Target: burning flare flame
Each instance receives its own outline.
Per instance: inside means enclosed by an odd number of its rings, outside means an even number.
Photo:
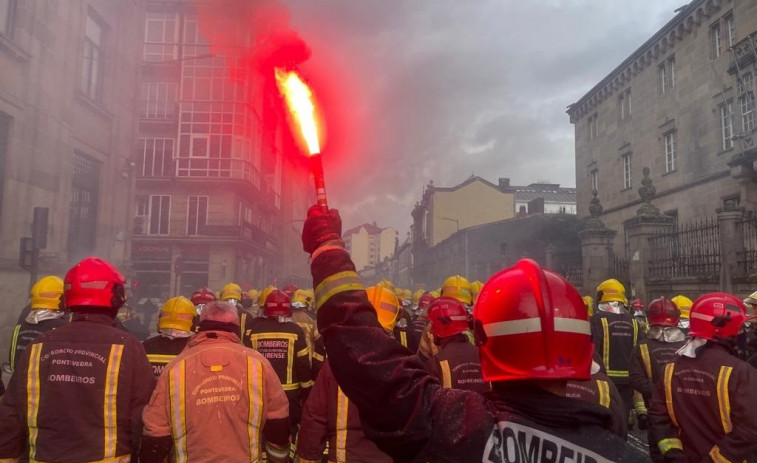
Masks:
[[[305,82],[299,76],[296,71],[289,71],[276,67],[275,72],[276,81],[280,92],[285,98],[289,110],[297,122],[299,126],[301,133],[307,145],[309,153],[312,155],[320,153],[320,149],[317,125],[315,119],[314,112],[315,108],[312,99],[312,92]]]

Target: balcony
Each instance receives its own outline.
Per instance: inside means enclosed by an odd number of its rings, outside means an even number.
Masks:
[[[757,59],[757,30],[736,43],[731,47],[732,51],[732,61],[728,71],[731,73],[735,73],[739,70],[745,69],[749,64],[754,63]]]
[[[221,240],[236,239],[241,239],[261,246],[265,246],[267,242],[278,242],[277,237],[264,232],[254,225],[244,221],[239,225],[211,224],[200,224],[197,229],[197,234],[191,235],[169,235],[149,234],[146,224],[149,220],[143,217],[135,217],[134,222],[133,233],[134,237],[154,238],[161,240],[200,240],[217,239]],[[185,228],[182,233],[186,232]]]
[[[225,158],[180,158],[172,159],[171,154],[162,152],[144,152],[139,154],[137,161],[137,176],[144,179],[153,178],[157,179],[174,178],[209,179],[215,178],[239,180],[248,182],[260,189],[261,180],[260,172],[253,164],[246,160]]]

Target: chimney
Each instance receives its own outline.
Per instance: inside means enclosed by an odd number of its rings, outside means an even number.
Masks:
[[[499,185],[500,189],[509,188],[510,186],[510,178],[499,178]]]

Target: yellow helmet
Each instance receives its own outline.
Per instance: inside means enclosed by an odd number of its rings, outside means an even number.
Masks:
[[[440,296],[440,290],[438,289],[436,290],[429,291],[430,294],[435,298],[439,298]]]
[[[682,295],[678,295],[670,299],[678,308],[680,312],[680,318],[686,319],[690,319],[690,310],[693,303],[688,297]]]
[[[315,298],[314,291],[310,289],[305,290],[307,297],[308,306],[312,308],[313,307],[315,302]]]
[[[160,317],[158,321],[158,330],[170,328],[188,332],[191,331],[193,321],[196,311],[194,304],[188,298],[181,296],[177,296],[166,301],[161,310]]]
[[[418,305],[421,297],[425,292],[423,289],[419,289],[414,292],[412,296],[413,303],[416,307]]]
[[[378,286],[384,287],[392,291],[394,291],[394,286],[390,281],[386,280],[382,280],[375,285]]]
[[[30,303],[31,309],[48,309],[55,310],[60,308],[60,300],[64,290],[64,282],[60,277],[54,276],[45,276],[36,282],[33,286],[30,292]]]
[[[400,308],[399,301],[392,291],[382,286],[376,285],[366,289],[368,299],[376,311],[378,319],[383,328],[388,331],[392,331],[396,323]]]
[[[400,300],[402,300],[404,297],[404,291],[402,288],[396,287],[394,289],[394,293],[396,297]]]
[[[624,304],[628,303],[625,294],[625,288],[622,283],[615,279],[608,279],[598,285],[597,290],[597,295],[598,303],[613,302],[620,302]]]
[[[459,275],[455,275],[447,278],[444,282],[441,292],[441,297],[452,297],[458,300],[465,305],[472,305],[473,301],[470,282],[467,279]]]
[[[483,282],[477,280],[471,283],[471,289],[472,297],[474,301],[474,303],[483,286]]]
[[[309,307],[308,296],[307,292],[302,289],[297,289],[294,293],[291,299],[291,308],[305,309]]]
[[[593,315],[594,309],[594,299],[591,295],[587,295],[582,298],[586,308],[589,316]]]
[[[241,302],[242,296],[242,290],[240,286],[234,283],[228,283],[224,285],[221,291],[220,298],[222,301],[226,301],[230,299],[234,299]]]
[[[277,287],[273,286],[274,285],[269,285],[262,290],[259,297],[259,306],[262,307],[265,305],[267,299],[271,292],[277,290]]]
[[[249,289],[246,294],[252,300],[254,304],[257,304],[258,298],[259,300],[260,293],[258,290],[254,289]]]

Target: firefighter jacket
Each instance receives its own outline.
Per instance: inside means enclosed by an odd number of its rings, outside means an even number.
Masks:
[[[609,410],[601,406],[548,393],[528,382],[498,383],[492,393],[486,396],[470,391],[443,388],[428,372],[420,359],[393,340],[386,338],[346,250],[334,249],[322,252],[311,262],[318,310],[318,325],[326,344],[331,368],[338,383],[352,403],[359,409],[365,434],[397,462],[484,462],[529,461],[533,463],[578,461],[585,463],[596,461],[643,462],[648,458],[605,429],[611,417]]]
[[[144,435],[154,439],[171,436],[175,462],[225,462],[258,461],[263,449],[278,462],[288,455],[287,447],[289,435],[288,403],[280,382],[270,363],[260,354],[241,345],[235,333],[212,330],[202,331],[190,339],[185,349],[166,366],[148,405],[144,410]],[[166,454],[152,455],[149,461],[162,461]]]
[[[696,358],[680,357],[673,363],[665,364],[662,380],[658,382],[649,410],[650,431],[666,461],[713,461],[717,463],[756,462],[757,456],[757,370],[734,356],[724,347],[709,340],[705,345],[696,350]]]
[[[606,429],[626,440],[628,420],[625,414],[625,407],[622,398],[613,382],[603,373],[600,371],[592,375],[592,379],[585,381],[581,381],[573,380],[568,382],[565,396],[600,405],[611,412],[612,419]]]
[[[445,388],[461,389],[484,393],[490,390],[489,384],[485,382],[482,377],[478,348],[471,343],[465,334],[460,333],[441,340],[439,352],[427,362],[427,367],[431,374],[438,379]]]
[[[408,314],[404,309],[400,308],[397,322],[393,331],[396,340],[405,347],[414,352],[418,352],[419,340],[412,329],[410,316]]]
[[[240,329],[239,336],[243,343],[245,339],[245,332],[250,329],[253,322],[255,320],[259,317],[251,312],[248,308],[239,308],[240,320]],[[198,328],[194,331],[199,332],[199,321],[197,327]]]
[[[629,383],[629,368],[631,353],[638,342],[642,333],[638,321],[626,312],[620,314],[598,311],[592,315],[590,320],[592,336],[596,351],[601,356],[607,375],[617,384],[625,385]]]
[[[417,353],[421,360],[426,361],[434,356],[438,354],[439,348],[434,342],[433,334],[431,332],[431,326],[429,322],[425,328],[420,338]]]
[[[368,439],[363,432],[360,418],[357,409],[349,401],[337,383],[327,362],[325,362],[320,374],[316,381],[304,407],[297,445],[297,463],[320,463],[327,441],[329,450],[328,462],[373,463],[393,463],[392,458],[380,451],[373,442]]]
[[[166,365],[182,352],[190,338],[170,338],[162,335],[158,335],[143,341],[143,346],[153,370],[154,375],[156,379],[159,377]]]
[[[32,342],[19,363],[0,406],[0,460],[17,458],[28,444],[30,461],[43,462],[128,462],[132,452],[138,448],[142,409],[148,401],[154,385],[153,373],[142,346],[136,338],[114,327],[114,319],[105,315],[75,313],[71,323],[44,334]]]
[[[662,338],[658,339],[648,338],[642,339],[632,352],[629,374],[632,387],[642,395],[645,406],[648,408],[655,389],[655,385],[662,376],[665,366],[677,359],[676,351],[682,347],[685,342],[685,336],[679,330],[680,335],[675,337],[675,341],[666,341]],[[651,333],[656,331],[653,326]]]
[[[302,330],[305,335],[305,339],[309,350],[309,358],[312,369],[313,361],[323,363],[324,358],[321,354],[316,352],[315,346],[316,338],[320,338],[320,336],[317,332],[314,319],[304,310],[293,310],[292,315],[292,319]],[[317,374],[314,373],[311,377],[316,378]]]
[[[411,330],[413,334],[418,341],[419,345],[418,347],[420,348],[420,343],[423,338],[427,325],[429,325],[429,320],[424,316],[419,315],[411,322]]]
[[[43,320],[35,324],[24,320],[15,326],[11,340],[11,347],[9,353],[10,366],[12,371],[15,370],[16,365],[29,345],[39,336],[44,333],[52,330],[69,323],[68,316],[60,318]]]

